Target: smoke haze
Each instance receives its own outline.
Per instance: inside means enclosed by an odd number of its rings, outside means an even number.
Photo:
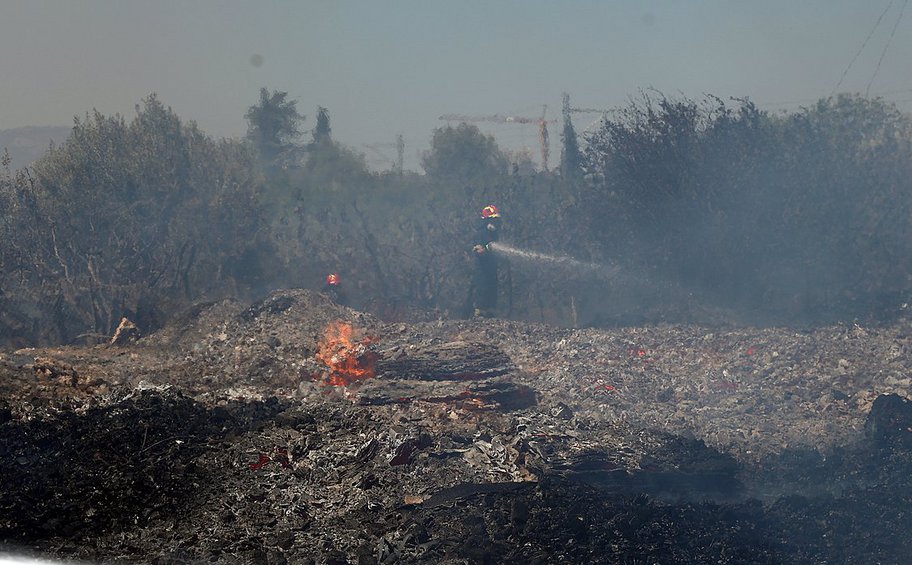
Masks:
[[[13,2],[5,4],[0,29],[0,130],[26,126],[67,125],[91,109],[130,116],[137,101],[154,91],[184,118],[195,120],[211,135],[237,137],[245,134],[244,112],[263,85],[289,92],[312,124],[318,104],[333,111],[336,137],[365,154],[373,168],[386,168],[395,158],[395,135],[404,134],[406,167],[415,171],[442,114],[539,116],[545,104],[550,118],[560,118],[561,92],[571,92],[573,106],[600,109],[618,107],[643,87],[697,98],[707,91],[721,96],[750,97],[767,110],[794,109],[838,90],[879,94],[908,108],[912,100],[906,64],[912,41],[908,20],[901,21],[874,75],[900,8],[898,2],[887,11],[862,51],[858,50],[887,4],[816,0],[804,2],[566,2],[559,5],[545,2],[322,2],[142,2],[134,0],[122,2]],[[538,134],[535,125],[480,123],[506,149],[529,152],[537,162]],[[598,114],[576,116],[580,131],[596,121]],[[551,135],[551,155],[559,154],[559,135]]]

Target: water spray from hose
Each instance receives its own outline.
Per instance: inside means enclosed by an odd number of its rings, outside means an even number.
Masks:
[[[554,267],[577,271],[586,271],[610,278],[614,278],[619,274],[621,269],[617,266],[581,261],[565,255],[553,255],[520,249],[498,242],[492,242],[491,247],[497,252],[520,259],[548,264]]]
[[[651,289],[657,292],[680,296],[682,300],[691,298],[691,294],[674,283],[614,264],[607,264],[581,261],[566,255],[554,255],[516,248],[500,242],[491,242],[491,247],[497,252],[518,259],[532,262],[567,272],[567,280],[572,280],[576,274],[584,273],[603,282],[630,288],[645,289]]]
[[[703,316],[712,315],[721,320],[737,320],[737,316],[726,308],[717,306],[712,296],[696,297],[692,291],[681,286],[679,282],[634,268],[624,267],[617,264],[606,264],[582,261],[566,255],[554,255],[516,248],[499,242],[491,242],[490,247],[496,252],[508,257],[530,263],[530,267],[548,267],[559,272],[566,282],[578,284],[585,280],[589,289],[597,289],[603,295],[607,290],[615,298],[634,296],[634,305],[650,301],[643,296],[653,296],[653,302],[677,307],[698,308],[703,311]]]
[[[601,289],[612,288],[618,292],[629,292],[640,293],[644,291],[657,297],[663,296],[679,305],[699,306],[707,312],[715,315],[724,320],[733,320],[738,318],[726,309],[716,306],[711,297],[696,298],[693,292],[681,286],[678,282],[614,264],[606,264],[582,261],[565,255],[554,255],[516,248],[499,242],[493,242],[489,245],[495,251],[509,257],[529,262],[541,267],[549,267],[564,272],[567,281],[578,280],[575,275],[586,273],[590,280],[594,279],[599,280]]]

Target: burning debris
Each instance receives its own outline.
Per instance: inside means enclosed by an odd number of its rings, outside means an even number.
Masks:
[[[314,380],[326,386],[349,387],[357,384],[358,403],[366,406],[395,405],[416,402],[446,404],[465,410],[495,410],[510,411],[528,407],[536,404],[536,393],[530,387],[499,378],[517,369],[510,359],[499,347],[488,344],[457,341],[421,346],[395,346],[383,351],[376,350],[379,339],[356,329],[348,322],[336,321],[326,327],[314,357],[325,367],[315,375]]]
[[[320,342],[315,357],[326,366],[326,370],[316,376],[319,381],[328,386],[346,387],[363,380],[374,378],[376,374],[376,365],[381,356],[372,347],[378,341],[377,337],[365,335],[355,330],[351,324],[343,321],[336,321],[326,328],[323,338]]]

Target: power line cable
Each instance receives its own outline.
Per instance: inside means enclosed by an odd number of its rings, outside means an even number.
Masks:
[[[871,86],[880,68],[885,55],[891,43],[902,17],[909,0],[905,0],[901,8],[898,16],[891,31],[891,33],[877,63],[876,67],[872,76],[866,87],[865,96],[867,97]]]
[[[894,0],[890,0],[887,6],[880,15],[872,28],[863,42],[861,46],[844,71],[841,77],[831,92],[830,96],[832,96],[841,85],[846,77],[849,71],[856,61],[879,26],[883,18],[893,5]]]

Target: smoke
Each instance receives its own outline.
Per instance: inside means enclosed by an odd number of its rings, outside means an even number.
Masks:
[[[544,288],[561,288],[561,294],[570,293],[578,303],[579,314],[573,314],[573,325],[613,325],[619,323],[642,323],[646,320],[666,317],[686,319],[692,317],[719,323],[730,323],[740,318],[736,312],[719,304],[715,296],[692,288],[686,288],[679,279],[673,279],[615,263],[610,264],[582,261],[567,255],[548,254],[519,248],[495,241],[491,246],[496,252],[525,264],[526,270],[535,269],[536,284]],[[556,287],[543,284],[544,280],[559,281]]]

